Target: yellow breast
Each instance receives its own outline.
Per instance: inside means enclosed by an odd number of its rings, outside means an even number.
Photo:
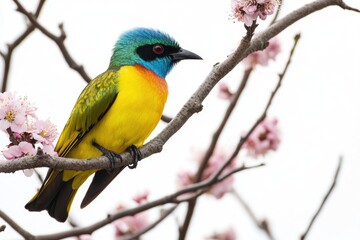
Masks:
[[[113,104],[103,117],[86,135],[77,146],[69,152],[68,157],[79,158],[90,158],[100,156],[101,152],[91,145],[94,140],[102,146],[112,151],[120,153],[133,144],[138,147],[142,145],[146,139],[154,129],[160,120],[167,97],[168,93],[167,85],[166,81],[150,71],[139,65],[127,66],[121,67],[118,73],[119,82],[118,89],[118,94]]]

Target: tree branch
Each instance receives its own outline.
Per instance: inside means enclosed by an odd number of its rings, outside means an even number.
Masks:
[[[64,30],[63,23],[59,24],[60,35],[58,36],[55,35],[50,32],[42,25],[37,21],[36,17],[25,9],[21,3],[17,0],[13,0],[17,6],[19,12],[23,14],[28,18],[32,25],[36,27],[38,29],[46,36],[56,43],[64,57],[65,60],[70,68],[74,70],[80,74],[83,79],[87,82],[91,82],[91,79],[87,74],[85,71],[83,66],[76,63],[74,59],[71,56],[66,47],[64,42],[66,38],[66,34]]]
[[[14,51],[35,29],[35,25],[29,24],[25,30],[13,43],[9,44],[7,44],[7,52],[6,54],[0,51],[0,55],[1,55],[4,61],[4,70],[2,79],[2,83],[1,92],[5,92],[7,88],[8,78],[9,80],[9,74],[11,66],[12,55]],[[36,11],[34,15],[34,17],[36,20],[39,16],[45,2],[45,0],[40,0],[36,9]]]
[[[318,217],[320,213],[323,208],[329,197],[333,191],[337,182],[338,176],[341,169],[342,164],[343,160],[341,156],[339,159],[339,161],[333,180],[332,184],[324,197],[319,207],[312,218],[305,232],[301,235],[300,239],[303,240],[305,240],[315,221]]]
[[[271,22],[270,23],[271,26],[274,22],[275,23],[279,16],[282,6],[284,2],[283,0],[279,0],[279,3],[277,9],[273,18]]]
[[[269,225],[267,220],[266,219],[260,220],[259,221],[250,207],[245,201],[238,193],[234,188],[232,191],[233,196],[241,203],[246,211],[250,217],[250,219],[254,222],[257,227],[263,231],[267,235],[270,240],[274,240],[274,238],[269,228]]]
[[[24,229],[20,226],[4,212],[1,209],[0,212],[0,218],[1,218],[6,222],[17,232],[25,239],[33,239],[34,237],[33,235]]]

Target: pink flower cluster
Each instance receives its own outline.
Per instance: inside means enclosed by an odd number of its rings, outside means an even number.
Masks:
[[[224,231],[225,232],[216,233],[211,236],[208,238],[206,239],[209,240],[235,240],[236,238],[236,233],[234,229],[232,228],[230,228]]]
[[[265,20],[267,16],[273,14],[276,6],[280,4],[279,3],[278,0],[232,0],[232,8],[233,14],[232,12],[233,17],[239,21],[243,22],[247,26],[251,26],[253,23],[253,21],[256,21],[258,17],[262,20]]]
[[[5,150],[2,151],[5,158],[9,160],[25,156],[34,156],[37,152],[36,148],[41,148],[43,152],[52,156],[55,156],[53,142],[57,136],[57,131],[55,126],[48,120],[44,121],[38,119],[35,113],[36,109],[26,98],[17,98],[9,92],[0,93],[0,129],[7,133],[9,136],[10,143]],[[32,170],[24,170],[25,176],[31,176]]]
[[[257,65],[267,66],[270,60],[274,60],[281,50],[280,44],[277,38],[273,38],[269,41],[269,45],[262,51],[253,52],[244,59],[243,62],[246,66],[247,69],[253,68]]]
[[[203,173],[201,181],[207,179],[217,172],[228,159],[227,155],[223,152],[216,148],[214,152],[210,158],[208,164]],[[230,176],[224,180],[212,186],[207,192],[209,194],[214,196],[219,199],[223,197],[226,193],[231,191],[234,179],[234,177]],[[185,171],[178,174],[178,186],[183,188],[194,183],[195,179],[195,172],[191,171]],[[235,159],[228,165],[222,174],[226,174],[236,168]],[[201,154],[199,158],[198,164],[200,164],[199,160],[203,160],[204,154]]]
[[[127,235],[136,233],[143,230],[149,225],[147,215],[145,212],[141,212],[132,216],[127,216],[117,220],[113,222],[113,225],[115,229],[115,239],[118,240],[122,240]],[[133,200],[136,205],[146,203],[148,200],[148,192],[144,192],[134,197]],[[129,206],[125,204],[122,203],[117,206],[116,211],[121,211],[129,208]]]
[[[279,129],[277,125],[279,120],[275,119],[266,119],[260,123],[250,135],[244,145],[244,147],[250,155],[255,157],[259,155],[263,155],[272,150],[277,150],[280,142],[280,133]]]

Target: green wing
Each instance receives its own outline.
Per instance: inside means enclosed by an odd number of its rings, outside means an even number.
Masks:
[[[103,117],[114,101],[118,93],[118,76],[116,71],[108,70],[95,78],[87,85],[80,95],[62,132],[56,145],[55,150],[62,157],[66,157],[70,150],[77,145],[83,136]]]

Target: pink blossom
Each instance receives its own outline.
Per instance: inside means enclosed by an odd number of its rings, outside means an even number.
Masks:
[[[276,6],[280,4],[279,3],[278,0],[232,0],[232,17],[239,21],[243,22],[247,26],[251,26],[253,23],[253,21],[256,21],[258,17],[263,20],[265,20],[267,16],[273,14]]]
[[[242,22],[247,26],[251,26],[254,20],[255,21],[257,19],[257,15],[251,12],[252,9],[243,4],[242,2],[237,0],[233,0],[232,3],[232,9],[233,13],[232,14],[235,19]]]
[[[202,180],[207,179],[217,172],[228,159],[227,155],[222,151],[215,149],[213,154],[210,158],[207,166],[204,171],[202,175]],[[218,199],[223,197],[226,193],[231,191],[234,178],[232,175],[224,180],[212,186],[207,192],[208,194],[212,195]],[[185,187],[193,183],[195,179],[195,172],[187,171],[178,174],[178,187]],[[235,169],[236,165],[234,160],[226,167],[223,173],[226,174]],[[203,159],[203,154],[199,157],[199,161]]]
[[[5,130],[9,128],[13,131],[16,132],[21,133],[27,130],[26,117],[26,109],[22,107],[21,102],[11,100],[1,105],[0,110],[0,129],[5,131]]]
[[[255,129],[250,135],[244,145],[244,147],[249,153],[252,156],[264,155],[271,150],[275,151],[278,147],[280,142],[280,135],[279,130],[277,125],[279,121],[275,118],[273,119],[266,119],[258,125]]]
[[[24,97],[19,98],[19,101],[22,107],[25,111],[27,116],[28,116],[32,117],[36,119],[37,118],[35,112],[37,109],[33,104],[29,102],[26,96]]]
[[[206,239],[211,240],[236,240],[236,233],[234,229],[232,228],[230,228],[225,231],[221,233],[216,233],[211,236],[208,238]]]
[[[33,126],[32,132],[33,136],[34,139],[41,143],[48,144],[52,144],[52,143],[56,138],[58,134],[57,131],[56,126],[48,119],[45,121],[41,120],[37,120]]]
[[[13,159],[25,156],[34,156],[36,153],[36,151],[34,147],[31,143],[25,142],[20,142],[19,145],[15,145],[11,146],[7,149],[2,151],[2,152],[6,159],[10,160],[14,160]]]
[[[262,51],[260,51],[254,52],[247,56],[243,61],[247,68],[253,68],[257,65],[267,66],[270,59],[271,60],[275,60],[276,57],[281,50],[279,41],[275,38],[274,38],[269,41],[269,45]]]
[[[38,120],[35,113],[36,109],[28,100],[26,97],[17,98],[10,92],[0,93],[0,129],[6,132],[9,136],[10,143],[7,149],[3,150],[2,152],[6,159],[10,160],[26,156],[32,156],[36,154],[36,148],[41,148],[47,154],[54,156],[58,155],[54,151],[53,142],[57,136],[56,127],[48,120],[44,121]],[[28,169],[23,171],[26,176],[30,176],[34,170]]]
[[[8,149],[2,151],[2,152],[6,159],[11,160],[25,156],[32,156],[36,155],[36,151],[34,147],[31,143],[26,142],[22,141],[24,142],[21,142],[17,145],[10,146]],[[24,172],[25,176],[30,177],[33,173],[33,169],[26,169],[22,171]]]
[[[36,108],[30,104],[26,97],[24,98],[17,98],[10,92],[0,93],[0,129],[5,130],[9,128],[14,132],[21,133],[27,131],[27,124],[28,118],[36,118],[35,113]]]
[[[223,99],[229,100],[232,96],[233,94],[230,90],[227,84],[223,82],[220,82],[218,86],[219,86],[219,92],[218,96]]]

